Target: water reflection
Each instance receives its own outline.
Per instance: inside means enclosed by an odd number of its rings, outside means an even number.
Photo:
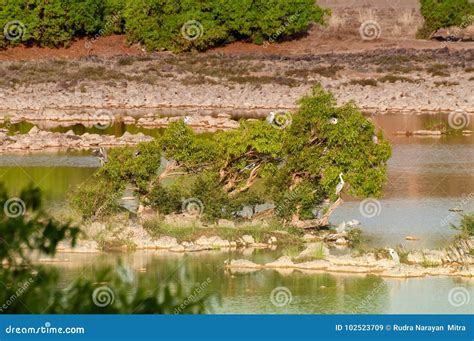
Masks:
[[[280,255],[278,251],[255,250],[249,254],[248,249],[246,253],[236,252],[214,252],[186,255],[161,252],[140,252],[124,255],[92,255],[58,254],[58,260],[64,262],[55,264],[62,269],[64,281],[62,285],[66,286],[77,276],[87,276],[93,273],[99,264],[116,264],[118,258],[135,271],[139,279],[145,277],[152,278],[158,285],[172,279],[183,283],[190,290],[209,279],[204,295],[211,295],[211,312],[226,314],[303,314],[382,313],[474,313],[472,305],[456,307],[450,304],[448,298],[449,291],[454,287],[466,288],[474,296],[474,280],[439,277],[431,277],[419,279],[386,279],[371,275],[332,274],[313,272],[263,270],[243,273],[227,271],[224,267],[224,260],[231,258],[246,258],[259,262],[271,261]],[[291,296],[285,305],[277,306],[272,303],[271,292],[278,287],[286,287]]]

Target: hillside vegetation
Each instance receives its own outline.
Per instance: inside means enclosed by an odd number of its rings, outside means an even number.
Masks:
[[[52,0],[48,1],[32,0],[0,0],[0,21],[5,32],[0,38],[0,47],[19,44],[53,47],[68,46],[75,38],[88,37],[95,39],[101,36],[116,33],[125,33],[130,42],[139,42],[145,45],[148,50],[168,50],[175,51],[200,50],[238,40],[246,40],[261,44],[267,41],[274,42],[289,36],[306,31],[312,23],[324,24],[324,17],[330,12],[316,5],[314,0],[207,0],[203,1],[187,0],[134,0],[130,1],[118,0]]]

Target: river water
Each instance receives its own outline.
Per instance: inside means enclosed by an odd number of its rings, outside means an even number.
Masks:
[[[361,275],[336,275],[320,273],[289,273],[267,270],[243,274],[227,272],[223,266],[225,259],[243,257],[258,261],[271,261],[282,254],[277,251],[254,251],[243,254],[227,253],[195,254],[188,256],[167,254],[160,252],[138,252],[126,255],[84,255],[62,254],[57,257],[65,262],[54,264],[64,269],[65,281],[71,280],[74,276],[94,271],[89,264],[113,263],[120,257],[140,276],[153,276],[159,282],[172,278],[180,280],[191,287],[209,278],[211,283],[206,290],[210,294],[217,293],[211,304],[214,313],[446,313],[474,313],[473,304],[458,305],[448,298],[453,289],[470,295],[470,304],[474,298],[474,280],[440,277],[400,280]],[[393,156],[389,162],[389,174],[383,197],[369,202],[345,198],[345,202],[334,214],[331,221],[335,224],[352,219],[360,220],[364,234],[372,246],[381,247],[401,245],[408,249],[441,247],[449,243],[457,232],[449,225],[458,223],[460,215],[448,210],[460,206],[465,212],[474,211],[474,138],[470,136],[431,138],[393,136],[394,131],[424,129],[440,118],[432,115],[385,115],[373,117],[376,124],[384,129],[393,146]],[[49,204],[61,207],[71,189],[90,178],[98,164],[97,160],[86,152],[74,153],[37,154],[30,156],[0,155],[0,180],[16,195],[27,183],[32,182],[41,187]],[[288,289],[283,293],[292,300],[281,307],[272,303],[271,292],[281,287]],[[406,241],[408,235],[418,237],[418,241]]]

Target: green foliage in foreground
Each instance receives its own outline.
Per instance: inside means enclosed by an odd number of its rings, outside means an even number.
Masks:
[[[0,39],[0,47],[21,43],[29,45],[35,44],[43,46],[56,47],[69,45],[74,39],[82,37],[91,37],[95,39],[111,33],[126,33],[130,41],[143,43],[148,50],[158,50],[185,51],[193,49],[200,50],[237,40],[249,40],[260,44],[267,40],[273,42],[292,35],[306,31],[313,22],[323,24],[324,18],[329,12],[316,5],[314,0],[207,0],[203,1],[187,0],[66,0],[0,0],[0,25],[7,25],[12,39],[7,39],[1,34]],[[22,23],[11,25],[15,21]]]
[[[115,270],[108,268],[97,269],[92,279],[82,277],[73,280],[66,288],[59,271],[34,265],[29,257],[33,251],[40,255],[54,256],[59,242],[65,241],[74,245],[80,233],[79,229],[65,224],[59,224],[48,217],[41,208],[41,194],[37,188],[31,186],[23,191],[21,195],[25,210],[18,211],[9,209],[16,214],[8,216],[3,209],[0,215],[0,288],[0,313],[16,314],[43,313],[63,314],[80,313],[124,313],[147,314],[205,313],[204,301],[206,297],[195,297],[191,300],[188,294],[179,283],[158,283],[142,278],[136,278],[132,272],[121,265]],[[0,183],[0,203],[2,208],[9,198],[4,186]]]
[[[474,213],[464,214],[461,221],[459,229],[461,230],[463,235],[468,236],[474,236]]]
[[[128,147],[114,150],[110,153],[108,163],[97,172],[95,181],[104,182],[110,188],[121,189],[128,185],[133,185],[142,202],[163,214],[181,213],[185,199],[193,198],[202,204],[201,219],[212,221],[222,218],[229,219],[238,217],[238,212],[245,207],[255,208],[259,204],[267,203],[275,206],[275,214],[284,222],[314,220],[316,210],[323,214],[339,199],[336,190],[341,172],[345,181],[344,192],[356,197],[379,196],[386,177],[386,163],[391,154],[390,146],[381,133],[376,131],[373,123],[366,119],[352,103],[337,108],[334,97],[317,85],[310,95],[301,99],[299,110],[293,115],[283,115],[288,124],[284,129],[261,121],[242,121],[238,129],[207,134],[197,134],[182,121],[171,124],[156,141],[142,144],[135,148]],[[89,203],[82,199],[76,201],[84,204],[83,215],[91,215]],[[168,160],[162,164],[161,158]]]
[[[473,24],[474,8],[474,2],[467,0],[421,0],[421,12],[425,20],[424,25],[417,34],[421,38],[427,38],[435,31],[440,28],[446,28],[456,26],[465,28],[466,27]]]

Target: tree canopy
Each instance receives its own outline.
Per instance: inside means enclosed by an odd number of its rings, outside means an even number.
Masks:
[[[180,202],[187,198],[195,198],[202,202],[204,218],[212,220],[223,218],[238,218],[242,208],[265,203],[273,206],[273,213],[285,223],[303,227],[325,225],[328,217],[341,201],[342,192],[355,197],[380,196],[386,177],[386,163],[391,154],[391,148],[381,132],[351,103],[338,107],[332,94],[316,85],[309,95],[301,99],[296,113],[276,114],[288,121],[284,126],[273,121],[241,121],[239,129],[202,134],[195,133],[183,120],[170,124],[162,135],[153,142],[141,144],[135,148],[129,147],[112,150],[107,163],[96,173],[96,181],[107,184],[102,188],[114,188],[118,191],[129,185],[134,186],[143,203],[164,214],[179,213],[181,208]]]
[[[75,39],[83,37],[98,37],[114,33],[125,33],[130,42],[139,42],[149,50],[168,50],[178,52],[192,50],[203,50],[215,46],[238,40],[247,40],[260,44],[266,40],[274,42],[307,30],[312,23],[323,24],[328,11],[317,6],[314,0],[207,0],[203,1],[187,0],[53,0],[46,1],[34,0],[0,0],[0,23],[6,34],[0,36],[0,47],[22,43],[53,47],[67,46]]]

